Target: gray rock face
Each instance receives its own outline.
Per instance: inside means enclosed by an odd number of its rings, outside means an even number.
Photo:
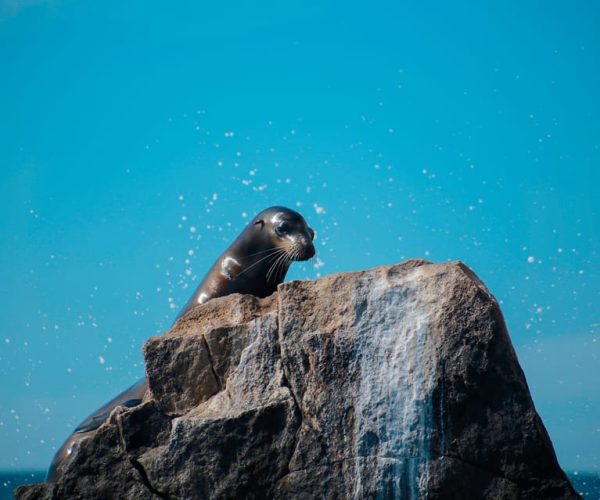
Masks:
[[[496,301],[472,272],[460,263],[435,265],[422,261],[409,261],[402,264],[306,282],[280,284],[277,294],[265,299],[239,295],[224,296],[192,309],[167,335],[150,339],[143,350],[151,395],[142,405],[131,409],[117,408],[97,433],[83,443],[57,484],[20,487],[16,498],[331,498],[459,498],[579,498],[558,464],[549,438],[536,412]]]

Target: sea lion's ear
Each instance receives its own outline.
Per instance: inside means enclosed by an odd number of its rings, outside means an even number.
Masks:
[[[264,222],[263,220],[259,220],[254,223],[255,225],[259,225],[260,223],[261,229],[263,228],[265,223]]]

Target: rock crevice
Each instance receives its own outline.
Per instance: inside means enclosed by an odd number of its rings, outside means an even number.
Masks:
[[[402,264],[304,282],[296,281],[280,285],[276,294],[265,299],[236,294],[212,300],[189,311],[166,335],[150,339],[143,349],[150,392],[144,403],[131,409],[117,408],[103,426],[82,444],[56,484],[20,488],[17,498],[106,498],[106,491],[116,498],[496,498],[578,498],[558,464],[551,443],[535,408],[497,303],[476,275],[462,263],[433,264],[417,259]]]

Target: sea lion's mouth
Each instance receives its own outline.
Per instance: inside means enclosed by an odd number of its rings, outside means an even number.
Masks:
[[[315,255],[316,251],[314,246],[312,242],[302,246],[295,254],[294,261],[305,261],[311,259]]]

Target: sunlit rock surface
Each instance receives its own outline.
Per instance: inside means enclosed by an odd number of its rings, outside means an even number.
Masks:
[[[57,484],[20,488],[17,498],[404,498],[578,498],[558,463],[544,426],[536,412],[496,301],[472,272],[460,263],[435,265],[422,261],[409,261],[402,264],[306,282],[280,284],[278,294],[263,300],[248,296],[234,295],[214,300],[195,308],[166,335],[148,340],[144,351],[151,395],[136,409],[116,408],[107,423],[81,447]]]

